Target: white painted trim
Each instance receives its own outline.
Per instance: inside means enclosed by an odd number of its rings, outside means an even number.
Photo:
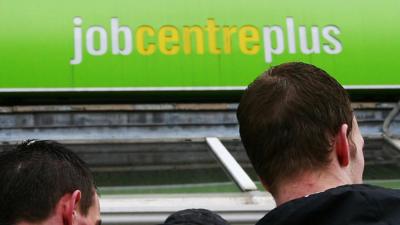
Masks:
[[[0,92],[126,92],[130,91],[139,92],[145,92],[152,91],[150,92],[167,91],[238,91],[243,90],[247,87],[243,86],[216,87],[218,86],[214,87],[131,87],[99,88],[0,88]]]
[[[399,89],[400,91],[400,85],[343,85],[344,88],[348,90],[364,90],[373,89],[377,90],[384,89]]]
[[[219,161],[229,173],[235,181],[239,186],[242,191],[253,191],[257,190],[257,186],[255,184],[243,169],[224,146],[218,138],[212,137],[207,137],[206,140],[207,143],[210,147],[213,152],[216,156]]]
[[[276,205],[271,195],[265,192],[247,192],[245,193],[214,193],[178,194],[155,194],[133,195],[102,195],[100,200],[102,220],[104,224],[113,225],[149,225],[160,224],[164,222],[167,216],[177,211],[192,208],[204,208],[215,212],[219,214],[231,224],[240,224],[247,225],[254,224],[260,219],[269,211],[273,209]]]
[[[99,87],[92,88],[88,87],[70,88],[0,88],[0,93],[8,93],[21,92],[19,93],[28,92],[131,92],[151,92],[174,91],[241,91],[245,90],[248,86],[201,86],[197,87],[112,87],[114,88],[106,87],[99,88]],[[387,89],[392,90],[400,89],[400,85],[344,85],[343,87],[348,90],[367,90],[371,89],[378,90],[383,90]]]
[[[390,137],[386,135],[383,135],[384,140],[385,140],[390,144],[398,151],[400,151],[400,139]]]

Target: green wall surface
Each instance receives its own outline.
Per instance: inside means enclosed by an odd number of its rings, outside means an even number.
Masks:
[[[144,1],[130,0],[84,0],[55,1],[45,0],[0,0],[0,91],[39,88],[66,88],[71,90],[78,88],[165,88],[177,89],[188,88],[242,88],[269,67],[288,61],[302,61],[314,64],[324,69],[343,84],[352,87],[369,85],[400,86],[400,1],[396,0],[334,0],[284,0],[280,1],[264,0],[148,0]]]

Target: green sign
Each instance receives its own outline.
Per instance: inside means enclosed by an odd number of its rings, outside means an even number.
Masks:
[[[0,0],[0,91],[45,90],[92,90],[109,88],[127,90],[237,89],[241,89],[270,66],[289,61],[302,61],[314,64],[324,69],[349,88],[368,87],[400,87],[400,25],[400,1],[396,0],[329,0],[290,0],[284,1],[262,0],[156,0],[136,1],[120,0],[108,1],[102,0],[70,1],[30,0]]]

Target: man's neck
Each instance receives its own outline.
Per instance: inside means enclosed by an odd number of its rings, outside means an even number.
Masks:
[[[34,223],[25,221],[18,222],[16,225],[59,225],[63,224],[61,217],[58,217],[54,215],[45,220],[41,222]]]
[[[351,179],[344,174],[331,173],[326,171],[320,171],[318,172],[305,172],[295,178],[285,180],[280,183],[277,192],[274,196],[277,206],[278,206],[292,200],[313,194],[325,191],[326,190],[343,185],[352,184]]]

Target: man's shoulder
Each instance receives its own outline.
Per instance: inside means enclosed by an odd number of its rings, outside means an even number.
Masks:
[[[385,188],[383,187],[365,184],[355,184],[351,185],[345,185],[330,189],[324,192],[321,192],[321,196],[326,196],[347,195],[353,195],[351,194],[363,195],[367,198],[373,198],[378,197],[376,198],[387,196],[392,196],[396,198],[400,198],[400,190],[396,189]]]
[[[266,225],[313,224],[317,225],[322,224],[356,224],[359,219],[370,221],[395,221],[400,222],[400,190],[388,189],[370,185],[346,185],[327,190],[323,192],[314,194],[290,201],[276,208],[270,212],[257,223],[257,225]],[[354,223],[347,222],[352,220]]]

